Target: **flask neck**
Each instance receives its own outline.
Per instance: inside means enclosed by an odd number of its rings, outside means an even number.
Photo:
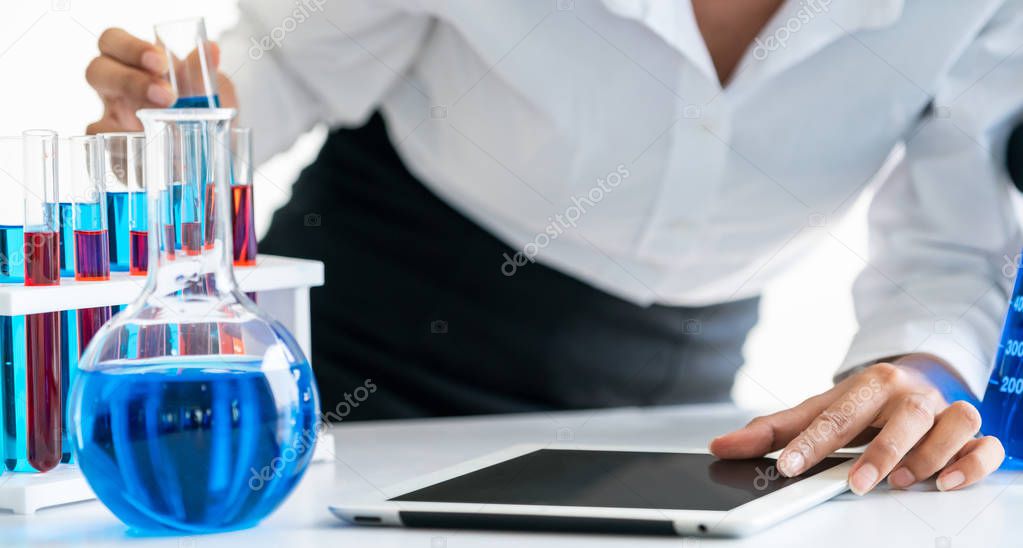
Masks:
[[[150,298],[161,299],[166,306],[168,299],[233,300],[237,285],[233,271],[233,250],[229,203],[230,197],[230,121],[234,113],[225,109],[173,109],[165,111],[140,112],[146,132],[146,184],[148,208],[148,227],[149,266],[147,289]]]

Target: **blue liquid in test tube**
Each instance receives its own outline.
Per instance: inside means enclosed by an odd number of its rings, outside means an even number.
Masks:
[[[191,96],[189,97],[179,97],[172,107],[173,108],[211,108],[209,99],[205,96]],[[219,108],[220,104],[218,95],[214,95],[212,108]]]
[[[0,283],[15,283],[20,284],[24,282],[23,273],[23,253],[24,239],[22,226],[0,225]]]
[[[107,209],[109,241],[109,250],[110,270],[117,272],[127,272],[129,268],[129,238],[128,215],[128,205],[129,191],[112,191],[108,190],[106,194],[107,202]]]
[[[25,412],[27,411],[25,377],[25,332],[23,316],[0,316],[0,416],[2,420],[0,426],[0,455],[4,456],[0,469],[15,470],[18,466],[16,455],[26,455],[25,434],[18,436],[18,424],[25,425]],[[24,239],[22,226],[5,226],[0,226],[0,283],[23,283],[23,253]]]
[[[59,216],[58,223],[59,250],[60,256],[60,273],[61,277],[74,277],[74,248],[73,215],[73,204],[70,202],[60,202],[58,205],[58,212]]]

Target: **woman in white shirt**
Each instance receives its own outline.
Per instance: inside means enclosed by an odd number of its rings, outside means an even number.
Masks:
[[[849,476],[853,491],[864,494],[885,478],[897,488],[937,475],[940,490],[959,489],[991,473],[1004,457],[998,439],[976,436],[981,420],[973,404],[949,401],[954,391],[982,396],[1008,292],[1001,257],[1014,256],[1022,243],[999,160],[1012,119],[1023,105],[1023,3],[1015,1],[853,0],[503,0],[387,0],[304,1],[242,0],[240,23],[220,39],[221,103],[239,108],[241,124],[255,128],[259,161],[283,149],[318,122],[334,128],[320,155],[297,181],[292,202],[277,212],[262,249],[325,260],[329,282],[313,301],[314,360],[325,403],[340,402],[369,377],[379,389],[358,411],[367,418],[726,400],[763,285],[815,241],[833,237],[826,225],[840,217],[898,144],[905,142],[905,156],[874,198],[871,215],[871,254],[854,289],[860,328],[831,390],[713,441],[711,449],[721,457],[742,458],[784,448],[778,467],[785,476],[800,473],[840,446],[871,441]],[[136,108],[171,105],[175,99],[158,77],[167,69],[154,46],[115,28],[104,33],[86,76],[104,100],[105,112],[89,132],[137,129]]]

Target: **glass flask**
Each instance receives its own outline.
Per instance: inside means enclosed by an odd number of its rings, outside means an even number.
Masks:
[[[1023,269],[1019,268],[1022,254],[1016,257],[1016,278],[1013,291],[1011,295],[993,368],[981,405],[982,423],[982,432],[986,435],[992,435],[1000,439],[1005,448],[1006,458],[1002,467],[1013,469],[1023,468],[1023,410],[1021,406],[1023,395]]]
[[[75,458],[98,498],[126,524],[140,531],[216,532],[253,526],[276,508],[296,485],[311,460],[318,430],[318,394],[310,365],[292,335],[239,291],[233,272],[229,196],[230,109],[169,109],[138,111],[146,133],[146,186],[149,228],[148,271],[143,294],[99,330],[81,357],[69,409]],[[209,240],[204,242],[198,189],[212,180],[215,211]],[[176,250],[173,231],[165,230],[168,208],[179,208],[187,240]],[[187,199],[174,202],[169,191],[175,185],[183,185]]]

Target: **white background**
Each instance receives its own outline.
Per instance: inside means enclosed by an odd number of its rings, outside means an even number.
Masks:
[[[231,25],[237,16],[232,2],[221,1],[176,0],[172,2],[112,0],[4,0],[0,10],[0,135],[15,135],[28,128],[56,129],[64,136],[82,133],[86,125],[100,116],[101,105],[84,80],[85,67],[97,53],[97,39],[102,30],[114,25],[151,40],[153,23],[189,16],[204,15],[212,38]],[[828,386],[855,329],[850,293],[851,282],[867,256],[864,224],[865,200],[861,199],[843,223],[829,218],[822,230],[829,230],[837,237],[828,239],[787,274],[770,285],[762,303],[761,320],[746,347],[747,363],[739,377],[734,394],[739,403],[760,408],[775,408],[792,405]],[[288,200],[291,184],[300,169],[312,160],[326,132],[321,128],[302,138],[292,150],[259,167],[256,179],[256,223],[261,235],[267,227],[273,210]],[[0,196],[4,204],[21,197]]]

